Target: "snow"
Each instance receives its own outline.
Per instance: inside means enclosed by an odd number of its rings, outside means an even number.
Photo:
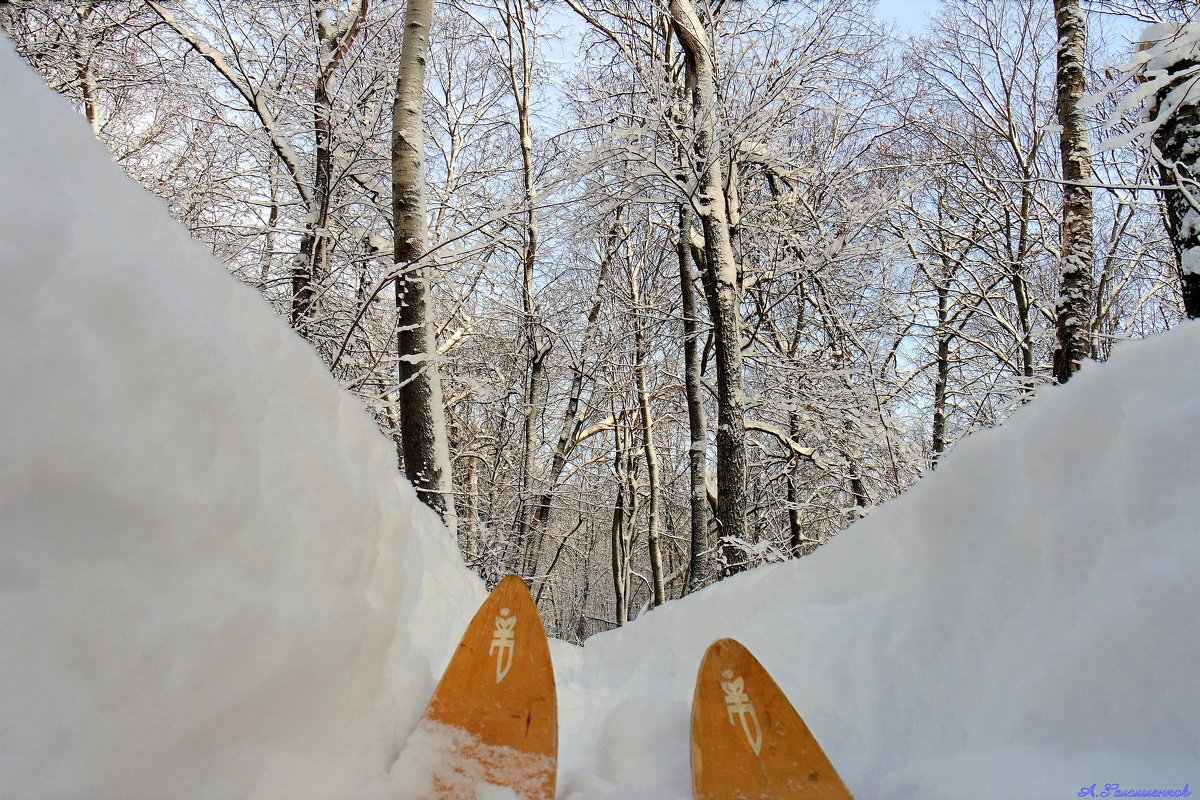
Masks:
[[[1181,251],[1181,271],[1183,275],[1200,275],[1200,248],[1194,247],[1190,247]]]
[[[420,712],[462,628],[482,596],[482,585],[468,575],[440,524],[396,475],[396,455],[354,399],[336,388],[314,353],[248,288],[239,285],[169,218],[164,204],[124,178],[78,117],[17,61],[5,39],[0,50],[0,275],[0,744],[0,798],[115,798],[350,797],[372,776],[385,774]]]
[[[403,787],[404,796],[421,797],[433,796],[434,785],[440,790],[456,792],[455,797],[466,797],[473,791],[477,800],[520,800],[537,791],[554,765],[549,756],[537,756],[511,748],[488,745],[461,728],[422,719],[407,740],[394,772],[402,780],[379,786],[378,800],[388,800],[400,796],[396,792],[397,787]],[[494,776],[504,786],[488,783],[481,763],[488,763],[495,771]],[[452,755],[465,752],[475,753],[475,761],[454,760]]]
[[[1139,48],[1146,53],[1146,70],[1169,70],[1180,62],[1192,60],[1200,43],[1200,26],[1190,24],[1168,23],[1155,23],[1144,27],[1138,40]]]
[[[714,638],[734,635],[755,653],[793,700],[857,798],[1069,798],[1091,783],[1178,788],[1195,779],[1200,757],[1200,642],[1194,618],[1200,595],[1194,576],[1199,563],[1196,432],[1200,405],[1200,326],[1191,324],[1169,336],[1124,346],[1108,366],[1088,365],[1067,387],[1044,391],[1000,429],[977,434],[963,442],[928,479],[801,561],[756,570],[647,615],[626,629],[589,639],[582,659],[559,667],[560,697],[566,707],[589,706],[586,716],[570,715],[561,736],[574,757],[561,778],[568,798],[687,798],[687,703],[702,651]],[[670,759],[671,769],[625,771],[624,765],[650,761],[654,753]]]
[[[1189,65],[1200,52],[1200,25],[1190,24],[1159,23],[1144,27],[1137,45],[1138,49],[1125,64],[1111,67],[1116,80],[1083,100],[1082,107],[1095,105],[1111,94],[1120,86],[1132,83],[1110,114],[1107,124],[1114,127],[1128,111],[1144,104],[1141,121],[1122,134],[1105,137],[1100,148],[1101,152],[1114,150],[1135,142],[1146,144],[1168,119],[1176,115],[1181,107],[1196,103],[1197,66]]]
[[[396,475],[394,453],[353,399],[337,389],[316,357],[249,289],[238,285],[170,220],[163,205],[123,178],[78,117],[33,78],[3,43],[0,53],[0,270],[0,553],[0,798],[395,798],[408,796],[433,741],[405,743],[483,589],[462,565],[444,528]],[[1199,537],[1200,501],[1200,324],[1189,323],[1169,335],[1120,347],[1109,365],[1088,365],[1066,387],[1043,391],[1001,428],[965,439],[925,481],[800,561],[754,570],[576,647],[553,642],[560,706],[559,797],[573,800],[689,798],[688,708],[702,651],[714,639],[733,635],[749,647],[788,693],[859,800],[1076,797],[1091,785],[1153,790],[1195,786],[1200,755]]]

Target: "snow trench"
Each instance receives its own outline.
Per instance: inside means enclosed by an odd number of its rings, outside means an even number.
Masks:
[[[39,83],[3,42],[0,64],[0,554],[0,799],[404,798],[397,759],[484,589],[465,569],[443,527],[396,474],[391,446],[297,336],[171,221],[163,204],[125,178],[67,104]],[[740,575],[578,647],[552,642],[560,695],[559,796],[576,800],[689,798],[687,725],[693,679],[705,646],[726,635],[745,642],[785,689],[859,800],[1076,797],[1090,786],[1175,790],[1200,780],[1200,633],[1197,629],[1200,497],[1200,325],[1191,322],[1167,336],[1119,347],[1110,364],[1088,366],[1065,388],[1044,390],[1000,429],[970,436],[918,487],[870,515],[809,558]]]

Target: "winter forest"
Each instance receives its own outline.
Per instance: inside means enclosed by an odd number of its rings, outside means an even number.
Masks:
[[[1194,4],[1180,0],[943,0],[918,32],[902,31],[867,0],[653,0],[0,0],[0,22],[20,55],[78,110],[124,172],[144,186],[241,281],[257,289],[395,441],[396,464],[449,527],[468,565],[490,585],[512,571],[528,579],[551,634],[576,643],[741,570],[806,555],[913,484],[964,436],[998,424],[1043,386],[1066,381],[1125,339],[1150,337],[1200,314],[1200,202],[1196,193],[1200,100],[1188,92],[1200,68]]]

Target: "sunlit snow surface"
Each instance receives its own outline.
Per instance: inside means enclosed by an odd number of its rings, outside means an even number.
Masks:
[[[397,478],[394,452],[353,398],[337,389],[317,357],[250,289],[239,285],[168,217],[165,205],[125,178],[66,103],[39,84],[0,35],[0,373],[0,799],[345,798],[388,769],[432,689],[437,675],[482,596],[436,520]]]
[[[251,290],[238,285],[172,222],[161,204],[122,177],[77,116],[0,46],[0,556],[0,798],[351,798],[404,798],[403,775],[392,767],[481,593],[435,520],[395,478],[394,454],[353,399],[337,390],[321,364]],[[751,648],[793,700],[859,799],[1072,798],[1090,784],[1200,790],[1200,530],[1200,325],[1120,349],[1110,366],[1090,366],[1066,388],[1044,391],[1000,430],[971,436],[919,487],[879,510],[808,559],[739,577],[576,648],[554,643],[560,705],[560,797],[578,800],[689,798],[687,730],[692,683],[703,649],[715,638],[733,635]]]
[[[1200,530],[1200,324],[1172,334],[1121,348],[1112,364],[1087,367],[1067,388],[1047,390],[1000,429],[971,436],[922,483],[800,562],[754,571],[587,643],[581,663],[560,669],[560,694],[568,716],[561,738],[569,757],[562,783],[569,797],[686,798],[688,700],[702,649],[717,636],[737,636],[772,670],[859,799],[1066,798],[1095,783],[1200,790]],[[656,757],[672,769],[654,769]]]

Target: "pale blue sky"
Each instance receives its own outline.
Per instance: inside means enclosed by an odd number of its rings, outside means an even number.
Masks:
[[[941,4],[942,0],[877,0],[877,15],[880,19],[894,21],[900,34],[917,34],[925,31],[929,17]],[[571,41],[569,45],[565,39],[557,47],[546,42],[542,42],[543,55],[548,55],[550,60],[562,63],[570,63],[574,61],[574,39],[583,24],[576,15],[567,8],[565,3],[553,3],[547,6],[548,12],[545,18],[551,28],[561,30]]]
[[[901,33],[918,33],[924,31],[930,14],[940,6],[940,0],[879,0],[877,7],[877,13],[880,18],[886,20],[895,20]]]

